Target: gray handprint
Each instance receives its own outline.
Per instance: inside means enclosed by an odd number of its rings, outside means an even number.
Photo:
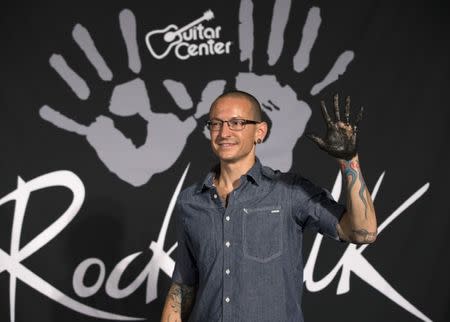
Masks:
[[[311,109],[307,103],[297,98],[297,92],[289,86],[282,86],[275,75],[258,75],[253,72],[253,49],[254,39],[253,4],[252,0],[241,0],[239,18],[240,22],[239,31],[240,60],[249,62],[249,72],[240,72],[236,78],[236,89],[250,92],[258,98],[271,121],[272,125],[270,135],[265,143],[258,146],[258,154],[265,164],[274,168],[287,171],[291,168],[293,150],[296,143],[303,133],[307,122],[311,114]],[[274,6],[271,27],[267,52],[268,56],[268,65],[272,66],[276,64],[282,52],[284,44],[284,33],[288,20],[291,2],[286,0],[276,0]],[[316,40],[321,20],[319,7],[312,7],[309,12],[303,28],[301,41],[297,52],[293,58],[293,68],[295,72],[300,73],[308,67],[312,48]],[[317,95],[327,86],[338,79],[339,75],[343,74],[355,55],[352,51],[345,51],[339,56],[331,69],[321,82],[314,85],[310,91],[310,95]]]
[[[209,102],[222,93],[225,85],[225,80],[210,81],[203,91],[201,100],[195,108],[191,98],[183,84],[172,80],[164,80],[163,84],[169,92],[180,109],[193,109],[193,115],[182,122],[175,114],[155,113],[151,110],[150,98],[144,82],[141,78],[137,77],[122,84],[116,85],[112,93],[108,108],[110,112],[117,116],[124,117],[139,115],[147,122],[147,135],[144,145],[137,147],[119,130],[115,127],[112,119],[103,115],[98,116],[95,121],[88,125],[83,125],[65,116],[47,105],[42,106],[39,112],[41,118],[64,130],[84,136],[107,168],[121,179],[134,186],[140,186],[148,182],[153,175],[164,171],[173,165],[181,153],[186,143],[187,138],[197,125],[197,120],[209,111]],[[113,74],[105,61],[98,51],[90,34],[83,26],[77,24],[73,30],[73,38],[104,82],[113,80]],[[119,21],[128,56],[128,66],[136,75],[141,71],[141,65],[136,37],[136,21],[133,13],[126,8],[119,15]],[[69,66],[62,55],[53,54],[50,59],[50,64],[63,79],[81,101],[90,97],[90,90],[86,82],[73,70]]]

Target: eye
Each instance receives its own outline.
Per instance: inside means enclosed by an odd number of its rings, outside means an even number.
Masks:
[[[210,125],[213,127],[220,127],[220,126],[222,122],[217,120],[212,120],[211,122],[210,120]]]
[[[244,126],[246,122],[244,121],[246,120],[238,119],[233,119],[229,121],[230,125],[234,127],[240,127]]]
[[[214,129],[212,130],[220,129],[222,125],[222,121],[218,120],[212,120],[208,121],[208,123],[209,129]]]

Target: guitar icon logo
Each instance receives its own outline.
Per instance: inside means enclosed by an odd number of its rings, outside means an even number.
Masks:
[[[169,25],[163,29],[159,29],[148,32],[145,37],[146,44],[151,54],[157,59],[161,59],[168,55],[171,49],[183,41],[182,34],[185,31],[199,24],[204,21],[208,21],[214,18],[214,14],[211,10],[207,10],[201,17],[184,26],[180,28],[174,24]],[[162,50],[156,51],[155,48],[162,48]]]

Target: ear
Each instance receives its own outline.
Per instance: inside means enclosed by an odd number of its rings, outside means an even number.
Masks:
[[[256,125],[255,138],[255,143],[259,138],[263,142],[267,134],[268,128],[268,124],[264,121]]]

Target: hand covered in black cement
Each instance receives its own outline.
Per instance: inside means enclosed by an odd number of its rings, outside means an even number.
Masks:
[[[314,134],[307,134],[305,135],[319,145],[320,148],[336,158],[348,160],[352,159],[357,153],[357,135],[358,125],[362,118],[363,110],[362,106],[360,110],[353,126],[350,123],[350,97],[346,97],[345,114],[345,122],[342,122],[340,118],[339,103],[339,97],[337,93],[334,97],[334,107],[335,119],[333,122],[328,113],[324,102],[321,100],[322,113],[327,126],[327,130],[325,138],[321,138]]]

